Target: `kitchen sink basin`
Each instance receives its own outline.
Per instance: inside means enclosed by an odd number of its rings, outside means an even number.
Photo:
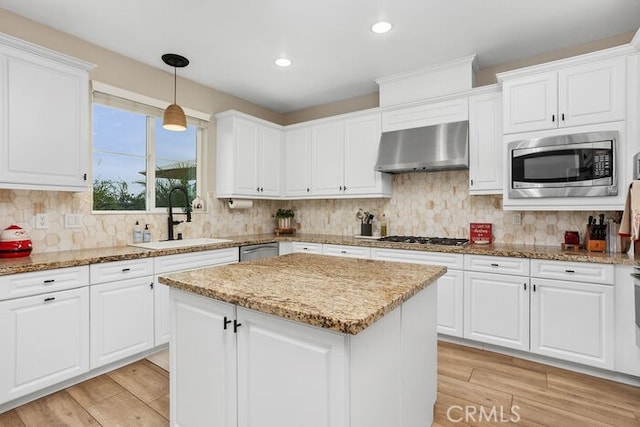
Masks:
[[[154,250],[171,249],[182,248],[194,246],[198,246],[215,244],[229,242],[233,240],[226,239],[204,238],[192,238],[194,239],[189,239],[165,241],[161,241],[145,243],[133,243],[128,245],[131,246]]]

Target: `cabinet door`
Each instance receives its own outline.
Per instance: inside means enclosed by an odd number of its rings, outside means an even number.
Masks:
[[[237,307],[237,317],[241,325],[237,335],[238,385],[238,427],[261,426],[335,426],[345,426],[346,418],[345,386],[346,382],[345,335],[312,327]]]
[[[543,73],[507,80],[503,84],[504,117],[503,124],[504,133],[513,133],[556,128],[558,123],[557,110],[557,72]]]
[[[452,270],[448,270],[446,274],[438,279],[437,284],[438,289],[437,296],[437,325],[438,333],[452,336],[463,337],[464,303],[463,304],[464,284],[464,278],[463,271]]]
[[[284,189],[286,197],[291,197],[306,196],[312,194],[311,183],[311,131],[310,127],[307,127],[286,131],[285,154],[286,161],[285,164],[285,180]]]
[[[312,186],[314,196],[321,195],[343,195],[344,179],[343,181],[344,155],[344,122],[334,123],[333,122],[312,127]]]
[[[152,276],[139,278],[91,286],[91,369],[110,363],[154,347],[154,317],[153,280]]]
[[[281,194],[282,169],[281,171],[282,145],[282,136],[281,131],[262,126],[261,129],[260,166],[260,176],[259,183],[261,196],[268,196],[279,197]]]
[[[344,193],[350,195],[381,193],[381,173],[373,170],[376,163],[381,132],[380,127],[380,114],[347,120],[345,127],[344,172]]]
[[[560,70],[558,75],[559,95],[558,101],[559,105],[560,126],[573,126],[621,120],[625,118],[626,57],[621,58],[573,67]]]
[[[89,371],[89,292],[88,287],[81,288],[10,300],[0,303],[0,340],[3,344],[0,353],[0,403],[6,402]]]
[[[0,58],[0,130],[0,187],[51,190],[84,191],[88,189],[87,177],[89,157],[89,115],[88,72],[38,55],[3,46]]]
[[[614,286],[578,283],[532,278],[531,311],[531,352],[607,369],[613,369],[613,355],[614,317],[613,308]]]
[[[473,272],[464,272],[464,337],[470,339],[525,351],[529,350],[529,277]]]
[[[235,319],[235,309],[233,305],[181,291],[170,288],[171,300],[170,382],[170,426],[198,426],[237,427],[236,392],[236,336],[233,332],[233,324],[224,323],[227,319]],[[276,387],[279,381],[272,385]]]
[[[259,140],[258,130],[259,131],[258,125],[243,119],[235,118],[234,123],[235,152],[234,193],[242,195],[250,195],[254,196],[259,194],[258,178]],[[227,167],[234,167],[234,165],[230,165]]]
[[[469,160],[470,194],[502,194],[503,158],[502,109],[502,94],[498,92],[470,96],[469,101]]]

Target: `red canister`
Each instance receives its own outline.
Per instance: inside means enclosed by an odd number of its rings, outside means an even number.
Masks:
[[[32,243],[26,230],[16,225],[12,225],[4,229],[0,234],[0,258],[9,258],[29,256],[32,251]]]
[[[564,234],[564,243],[567,244],[579,244],[579,232],[577,231],[565,231]]]

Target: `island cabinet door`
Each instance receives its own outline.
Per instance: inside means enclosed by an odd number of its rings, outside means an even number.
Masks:
[[[200,426],[237,427],[236,400],[236,336],[234,332],[235,306],[197,295],[170,288],[171,314],[170,365],[170,425],[183,427]]]
[[[294,427],[298,426],[313,427],[347,427],[347,406],[345,389],[347,384],[345,350],[347,338],[342,334],[274,317],[237,307],[237,319],[241,325],[237,333],[238,369],[238,427],[263,426]]]

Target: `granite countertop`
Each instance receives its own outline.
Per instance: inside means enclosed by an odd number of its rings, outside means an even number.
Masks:
[[[160,283],[208,297],[265,313],[348,334],[357,334],[446,273],[446,267],[430,266],[296,253],[283,256],[168,275],[159,277]]]
[[[124,260],[226,248],[253,244],[288,241],[301,241],[311,243],[331,244],[438,252],[498,256],[567,261],[635,265],[636,261],[625,253],[604,253],[581,251],[572,252],[562,251],[559,246],[518,245],[510,244],[472,245],[461,247],[385,242],[348,236],[313,234],[281,235],[262,234],[258,235],[230,236],[214,236],[232,240],[229,242],[181,248],[154,250],[126,246],[40,253],[36,253],[27,257],[0,259],[0,275],[20,273]]]

